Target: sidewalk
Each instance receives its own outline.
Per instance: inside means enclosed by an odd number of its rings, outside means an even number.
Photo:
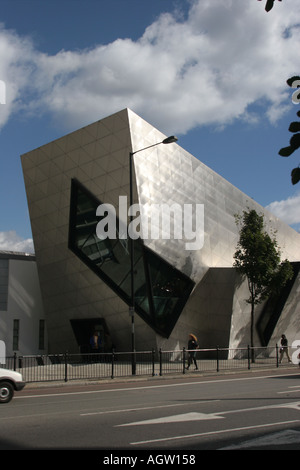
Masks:
[[[55,387],[67,387],[79,385],[94,385],[109,384],[124,383],[148,381],[179,380],[192,380],[210,377],[222,377],[230,375],[247,375],[258,374],[267,375],[271,373],[277,375],[286,375],[294,373],[300,377],[300,369],[297,365],[285,363],[287,364],[282,364],[278,367],[274,366],[266,366],[254,367],[250,369],[236,368],[235,367],[222,370],[218,372],[215,370],[189,370],[184,372],[172,372],[161,375],[157,374],[153,375],[135,375],[117,376],[113,378],[106,377],[104,378],[95,377],[91,378],[77,378],[66,381],[62,380],[50,380],[31,382],[26,383],[25,391],[31,389]]]

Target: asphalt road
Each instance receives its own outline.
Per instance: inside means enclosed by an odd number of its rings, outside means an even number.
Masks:
[[[185,454],[187,459],[193,459],[193,455],[202,450],[239,449],[260,449],[264,450],[283,449],[300,449],[300,371],[295,366],[295,370],[255,372],[222,376],[200,377],[192,373],[176,379],[157,378],[120,383],[116,382],[78,385],[69,383],[65,386],[33,387],[29,385],[8,404],[0,406],[0,450],[29,449],[102,449],[101,459],[111,459],[103,463],[123,463],[111,460],[121,456],[123,451],[125,455],[140,456],[140,450],[156,451],[175,459],[174,464],[195,463],[181,460]],[[136,465],[132,459],[131,469]]]

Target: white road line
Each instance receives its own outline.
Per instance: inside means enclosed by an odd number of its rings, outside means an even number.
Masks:
[[[284,425],[292,424],[300,422],[300,420],[295,420],[291,421],[286,421],[274,423],[271,423],[260,425],[251,426],[228,429],[221,430],[208,432],[199,433],[187,435],[169,437],[165,438],[156,439],[140,441],[130,443],[130,445],[140,445],[156,443],[176,440],[180,440],[189,439],[197,437],[203,437],[211,435],[244,431],[253,429],[266,428]]]
[[[163,408],[176,407],[186,406],[189,404],[187,403],[181,403],[177,404],[161,405],[149,407],[132,408],[116,410],[110,410],[95,412],[81,413],[80,416],[88,416],[99,415],[115,413],[138,411],[151,410]],[[218,402],[222,400],[206,400],[204,401],[193,402],[193,406],[195,404]]]
[[[300,412],[300,402],[290,402],[282,404],[274,405],[268,405],[257,407],[246,408],[240,409],[235,410],[221,411],[214,413],[195,413],[195,412],[163,417],[159,417],[159,418],[128,423],[117,425],[114,427],[118,427],[135,426],[142,425],[157,424],[177,422],[186,422],[191,421],[221,419],[226,415],[256,411],[268,410],[272,409],[285,408],[293,409]]]
[[[116,425],[115,427],[137,426],[138,425],[160,424],[171,423],[185,422],[196,421],[209,420],[220,419],[224,418],[218,414],[210,413],[189,412],[187,413],[176,415],[152,419],[136,422],[126,424]]]

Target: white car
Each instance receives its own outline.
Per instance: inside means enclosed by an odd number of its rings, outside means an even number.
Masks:
[[[14,396],[14,392],[22,390],[25,386],[25,382],[23,379],[22,374],[18,373],[18,372],[2,368],[0,368],[0,404],[10,402]]]

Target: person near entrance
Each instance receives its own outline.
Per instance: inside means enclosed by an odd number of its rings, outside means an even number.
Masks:
[[[91,352],[96,354],[100,353],[101,341],[99,333],[96,331],[94,331],[94,332],[90,339],[90,344]],[[93,360],[97,360],[97,356],[93,356]]]

